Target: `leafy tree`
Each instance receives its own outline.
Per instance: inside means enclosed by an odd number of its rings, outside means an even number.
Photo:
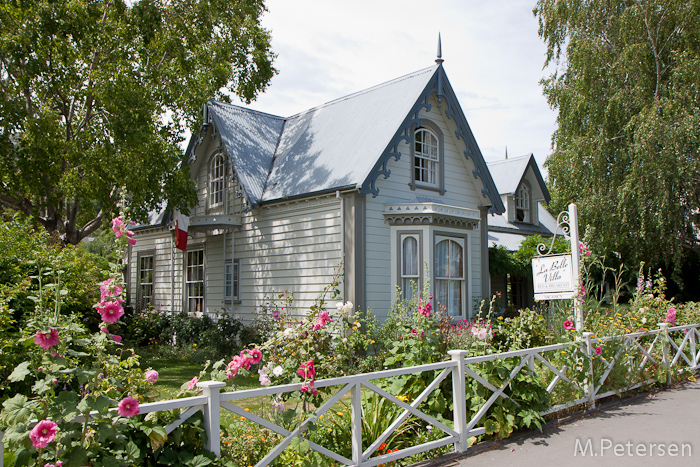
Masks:
[[[546,64],[557,63],[556,71],[543,81],[544,93],[552,107],[558,110],[558,126],[553,136],[553,152],[546,162],[551,186],[553,212],[563,211],[569,202],[578,203],[581,225],[599,253],[618,252],[628,264],[673,264],[678,273],[685,258],[699,247],[697,226],[700,202],[700,89],[700,0],[539,0],[533,14],[539,19],[539,34],[547,46]]]
[[[225,86],[248,103],[266,87],[274,72],[269,33],[259,25],[260,16],[265,10],[262,0],[143,0],[132,2],[121,0],[0,0],[0,206],[24,213],[51,232],[58,233],[62,242],[76,244],[117,213],[116,203],[124,193],[132,206],[131,216],[143,220],[149,210],[159,209],[166,200],[175,205],[193,205],[196,196],[178,145],[186,127],[195,132],[199,109],[208,98],[226,99]]]

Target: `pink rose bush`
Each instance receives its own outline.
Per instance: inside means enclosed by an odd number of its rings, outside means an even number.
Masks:
[[[668,323],[675,324],[677,312],[675,307],[669,307],[664,321]]]

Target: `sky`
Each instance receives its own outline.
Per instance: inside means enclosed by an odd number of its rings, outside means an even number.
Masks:
[[[271,31],[273,51],[278,55],[274,65],[278,72],[266,90],[248,107],[279,116],[288,117],[327,102],[433,65],[436,57],[438,32],[442,39],[443,65],[486,162],[503,159],[507,150],[509,158],[533,153],[541,168],[551,149],[551,136],[555,128],[556,113],[549,108],[538,82],[552,71],[543,69],[546,48],[537,35],[538,23],[531,13],[536,1],[514,0],[373,0],[332,1],[304,0],[267,0],[262,25]]]

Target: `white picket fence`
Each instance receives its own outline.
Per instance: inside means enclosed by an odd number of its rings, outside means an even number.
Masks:
[[[584,333],[580,341],[468,358],[468,351],[458,350],[449,351],[450,360],[444,362],[315,381],[315,388],[330,388],[334,393],[316,410],[308,415],[295,430],[291,431],[241,408],[234,401],[264,396],[276,396],[301,390],[301,383],[223,393],[219,393],[226,383],[210,381],[197,383],[204,393],[200,396],[142,404],[141,414],[176,409],[185,409],[176,421],[165,427],[165,432],[170,433],[199,410],[203,410],[205,430],[207,434],[206,449],[220,457],[220,409],[226,409],[283,437],[255,467],[267,466],[285,450],[296,437],[303,436],[310,423],[316,422],[349,392],[350,398],[352,459],[348,458],[310,441],[310,448],[343,465],[362,467],[374,466],[451,444],[456,452],[466,452],[469,438],[485,433],[484,427],[479,425],[490,408],[498,398],[508,399],[507,389],[514,378],[522,371],[539,372],[551,376],[546,390],[551,394],[559,384],[567,384],[573,392],[584,396],[552,407],[540,414],[545,415],[573,406],[582,405],[593,406],[596,400],[636,388],[655,381],[639,380],[637,376],[646,368],[648,363],[662,365],[669,382],[672,375],[684,369],[697,370],[700,366],[700,355],[697,344],[700,340],[700,324],[673,327],[663,322],[657,330],[596,339],[591,333]],[[362,440],[362,390],[375,393],[404,410],[385,431],[364,450]],[[411,415],[442,431],[445,437],[390,453],[372,457],[381,446]],[[410,405],[371,382],[377,380],[428,371],[440,371],[438,375]],[[453,397],[453,427],[447,426],[418,408],[447,377],[451,377]],[[499,386],[491,383],[478,374],[473,367],[481,363],[501,359],[520,359],[507,377]],[[582,382],[574,380],[565,366],[557,367],[553,362],[557,360],[546,356],[563,352],[587,354],[588,367],[586,380]],[[466,387],[468,379],[473,379],[493,393],[474,416],[468,420],[466,402]],[[609,360],[599,359],[605,368],[596,381],[593,370],[594,348],[614,340],[620,344],[617,353]],[[625,361],[626,372],[633,384],[600,392],[619,360]],[[633,348],[641,360],[622,359],[622,352],[629,354]],[[3,467],[2,434],[0,431],[0,467]],[[678,344],[671,337],[683,333],[682,343]]]

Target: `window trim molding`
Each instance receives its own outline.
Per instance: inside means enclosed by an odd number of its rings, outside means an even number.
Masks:
[[[136,277],[135,275],[136,283],[136,308],[139,312],[146,308],[141,303],[143,296],[141,286],[141,257],[152,257],[152,263],[151,300],[148,304],[152,304],[155,293],[155,283],[156,261],[155,249],[149,249],[147,250],[143,250],[137,251],[136,260]]]
[[[239,257],[238,259],[228,260],[224,263],[224,287],[226,290],[226,268],[229,264],[233,267],[234,264],[236,266],[238,271],[237,294],[233,295],[233,289],[231,295],[226,295],[226,291],[225,289],[224,302],[226,303],[237,304],[241,304],[240,290],[241,290],[240,284],[241,272],[241,262]],[[232,268],[232,289],[233,287],[233,279],[235,276],[234,271]]]
[[[425,282],[423,266],[424,262],[423,241],[423,230],[397,230],[396,233],[396,285],[400,287],[402,286],[402,275],[401,273],[403,246],[401,239],[402,235],[414,235],[418,237],[418,254],[419,262],[418,266],[419,272],[419,276],[417,286],[417,291],[420,293]]]
[[[409,186],[412,191],[420,189],[438,192],[440,195],[444,195],[445,191],[444,174],[445,157],[444,146],[444,135],[438,125],[428,119],[422,118],[420,125],[411,125],[411,138],[409,144],[410,153],[409,162],[410,181]],[[426,129],[432,132],[436,136],[438,144],[438,162],[437,185],[433,186],[425,184],[415,179],[415,132],[422,129]]]
[[[462,306],[462,311],[460,315],[461,319],[470,319],[470,305],[471,301],[469,263],[471,259],[470,250],[470,241],[469,234],[450,231],[433,230],[431,233],[432,247],[432,262],[431,277],[433,290],[435,310],[437,307],[437,295],[435,289],[437,284],[435,263],[437,258],[437,246],[436,237],[445,237],[459,239],[463,239],[463,256],[462,260],[463,266],[463,288],[464,298]]]

